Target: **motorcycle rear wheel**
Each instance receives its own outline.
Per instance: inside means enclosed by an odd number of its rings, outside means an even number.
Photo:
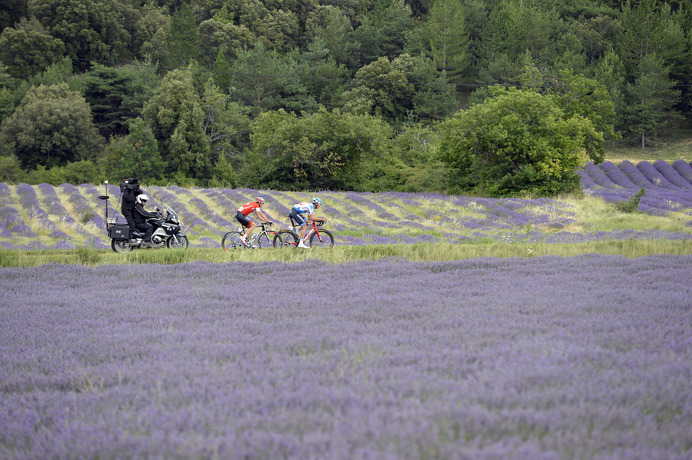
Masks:
[[[119,253],[126,253],[132,251],[133,248],[127,242],[127,240],[119,239],[113,239],[111,242],[111,247],[114,252]]]
[[[189,242],[186,236],[175,236],[175,235],[167,240],[167,247],[173,249],[185,249],[189,246]]]

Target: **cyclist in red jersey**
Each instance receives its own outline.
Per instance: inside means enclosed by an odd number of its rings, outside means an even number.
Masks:
[[[256,197],[256,201],[247,203],[239,207],[235,217],[246,230],[246,234],[240,238],[246,246],[248,243],[256,226],[256,223],[248,216],[253,212],[255,212],[258,218],[262,221],[267,223],[271,222],[265,214],[260,209],[264,203],[264,199],[261,197]]]

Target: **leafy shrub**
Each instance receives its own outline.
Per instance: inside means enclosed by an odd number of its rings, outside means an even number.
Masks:
[[[438,150],[441,159],[449,165],[452,171],[452,185],[464,190],[479,188],[492,196],[518,196],[528,194],[548,196],[570,191],[578,187],[579,180],[575,171],[584,166],[589,157],[584,145],[589,138],[602,139],[602,134],[597,131],[589,120],[578,115],[568,115],[558,106],[554,97],[514,88],[507,89],[496,87],[491,89],[491,98],[459,113],[441,125]]]
[[[39,164],[35,169],[28,172],[26,179],[26,183],[35,184],[45,183],[57,186],[63,183],[78,184],[86,183],[95,184],[100,183],[100,175],[96,166],[92,161],[86,160],[71,162],[64,166],[56,166],[49,168]]]
[[[636,194],[631,197],[626,201],[619,201],[614,204],[617,209],[622,212],[627,213],[632,213],[637,212],[640,200],[645,195],[645,191],[644,187],[640,187],[642,188]]]
[[[21,168],[21,166],[15,156],[9,155],[2,155],[0,158],[0,181],[8,183],[19,183],[26,180],[26,173]]]

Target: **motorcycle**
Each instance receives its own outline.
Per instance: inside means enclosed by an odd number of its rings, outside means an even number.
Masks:
[[[117,218],[108,218],[108,205],[106,200],[106,224],[108,236],[111,240],[111,247],[114,252],[125,253],[137,248],[160,248],[164,247],[186,249],[189,245],[189,241],[185,233],[181,232],[181,224],[178,214],[166,204],[161,205],[165,208],[165,214],[160,211],[158,207],[154,208],[159,215],[159,218],[151,218],[146,221],[153,225],[154,229],[150,243],[143,241],[144,233],[137,230],[131,231],[127,224],[121,224],[117,223]],[[105,200],[109,199],[108,195],[99,196],[100,199]]]
[[[125,233],[129,233],[129,227],[125,224],[113,224],[109,229],[109,234],[113,251],[120,253],[128,252],[136,248],[159,248],[163,247],[184,249],[188,247],[189,243],[186,235],[180,231],[181,227],[179,217],[168,205],[162,204],[166,212],[162,215],[157,206],[156,211],[160,213],[160,217],[146,220],[155,227],[152,235],[150,244],[143,241],[144,233],[136,230],[125,239]]]

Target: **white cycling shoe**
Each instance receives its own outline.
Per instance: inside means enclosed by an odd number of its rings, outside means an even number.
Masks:
[[[299,248],[309,249],[309,246],[307,245],[302,241],[300,241],[298,245]]]

